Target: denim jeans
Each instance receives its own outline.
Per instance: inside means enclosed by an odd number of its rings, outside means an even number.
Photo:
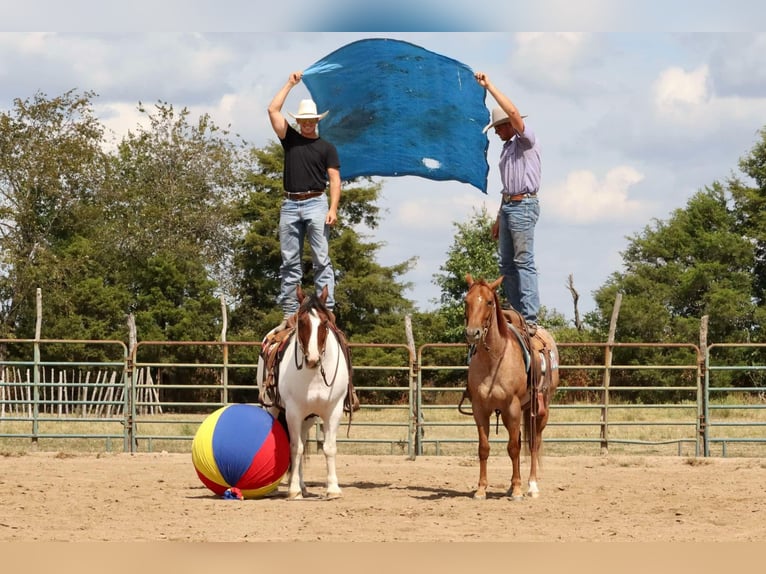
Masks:
[[[329,227],[325,223],[328,207],[326,195],[301,201],[283,200],[280,213],[279,232],[282,261],[280,269],[281,290],[276,302],[282,307],[285,318],[297,312],[299,304],[297,299],[296,288],[303,278],[301,265],[304,241],[307,236],[311,251],[314,274],[315,288],[318,293],[327,285],[329,294],[325,305],[332,311],[335,303],[334,297],[335,277],[329,254]]]
[[[501,204],[498,246],[500,258],[499,265],[500,273],[504,276],[503,289],[508,302],[530,323],[537,323],[539,305],[538,279],[534,256],[534,230],[539,217],[539,202],[536,196],[518,201]]]

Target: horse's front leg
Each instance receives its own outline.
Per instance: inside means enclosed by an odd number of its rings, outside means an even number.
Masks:
[[[288,499],[302,499],[306,493],[303,481],[303,475],[302,462],[305,444],[305,439],[303,429],[304,422],[300,414],[296,415],[292,415],[288,412],[286,415],[290,438],[291,463],[290,468],[288,484]]]
[[[304,466],[303,464],[307,456],[305,449],[309,442],[308,438],[310,430],[315,424],[316,420],[315,416],[310,416],[303,419],[301,429],[301,440],[304,447],[304,452],[301,458],[301,462],[299,476],[299,484],[301,492],[304,497],[308,496],[308,490],[304,481]]]
[[[523,499],[523,495],[521,485],[520,460],[521,442],[521,426],[522,412],[520,401],[515,398],[511,403],[507,412],[502,413],[503,422],[509,434],[507,450],[512,462],[512,473],[511,486],[508,493],[514,501]]]
[[[343,413],[343,403],[340,401],[331,414],[329,420],[324,420],[325,428],[325,434],[323,448],[326,461],[327,481],[326,498],[331,499],[339,498],[343,495],[338,481],[336,469],[337,441],[337,433]]]
[[[487,462],[490,454],[489,431],[489,415],[482,412],[476,404],[472,404],[472,409],[478,432],[479,437],[478,452],[480,467],[478,487],[474,494],[473,498],[477,500],[482,500],[486,499],[486,490],[488,485],[487,470]]]

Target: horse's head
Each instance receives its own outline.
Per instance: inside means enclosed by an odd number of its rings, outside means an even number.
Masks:
[[[297,296],[300,304],[296,319],[296,327],[298,344],[304,356],[305,365],[309,368],[315,368],[320,364],[321,358],[324,353],[328,334],[329,326],[333,321],[332,312],[326,307],[325,303],[328,296],[328,289],[326,285],[319,296],[314,293],[305,296],[299,284],[297,288]]]
[[[467,274],[466,279],[469,289],[464,299],[465,309],[465,333],[466,341],[470,344],[476,344],[485,336],[493,320],[499,323],[498,319],[502,316],[496,291],[503,279],[503,275],[491,283],[487,283],[483,278],[477,281],[474,280],[471,274]]]

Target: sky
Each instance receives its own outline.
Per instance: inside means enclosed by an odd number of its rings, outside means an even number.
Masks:
[[[766,34],[747,30],[766,10],[729,6],[726,12],[707,1],[620,3],[585,0],[574,15],[571,2],[543,1],[514,13],[513,28],[504,25],[508,2],[482,2],[448,7],[426,0],[403,17],[399,0],[361,13],[361,3],[342,0],[319,2],[308,7],[290,0],[265,13],[256,3],[233,0],[213,3],[168,1],[159,6],[138,0],[126,11],[115,13],[109,4],[75,0],[69,3],[33,1],[8,9],[0,36],[0,111],[10,110],[15,98],[27,99],[40,91],[51,98],[72,89],[93,91],[96,114],[116,140],[139,124],[138,103],[167,102],[196,114],[208,113],[218,126],[229,126],[258,148],[275,139],[265,109],[292,71],[302,70],[346,44],[365,38],[391,38],[407,41],[486,73],[495,85],[513,100],[535,131],[542,148],[541,216],[536,229],[536,255],[542,304],[572,320],[575,313],[567,281],[572,274],[581,314],[594,309],[593,293],[614,273],[622,271],[622,253],[631,237],[682,208],[695,192],[739,173],[738,161],[754,147],[766,122]],[[493,215],[499,206],[499,139],[490,130],[487,158],[490,169],[487,195],[467,184],[406,177],[382,178],[382,220],[378,229],[360,229],[369,240],[382,243],[377,262],[389,266],[417,256],[416,267],[401,280],[414,284],[405,294],[423,311],[435,308],[440,294],[434,279],[453,244],[457,223],[465,223],[484,208]],[[283,111],[296,111],[300,99],[311,96],[303,83],[290,92]]]

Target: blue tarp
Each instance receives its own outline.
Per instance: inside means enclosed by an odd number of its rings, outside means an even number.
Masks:
[[[396,176],[413,175],[435,180],[453,180],[471,184],[486,194],[488,170],[487,157],[488,140],[482,129],[490,119],[485,103],[485,90],[474,79],[473,71],[464,64],[407,42],[388,39],[365,39],[346,45],[313,64],[303,72],[303,80],[320,113],[326,110],[330,112],[320,123],[320,135],[337,146],[341,165],[341,177],[346,180],[362,176]]]

